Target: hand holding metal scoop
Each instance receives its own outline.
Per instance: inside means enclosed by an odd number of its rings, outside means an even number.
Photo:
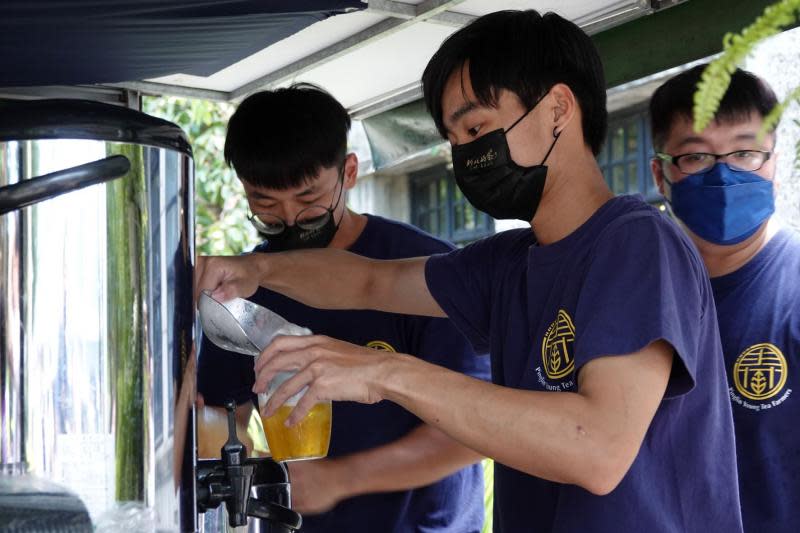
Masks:
[[[202,291],[198,303],[200,318],[204,333],[216,345],[227,350],[256,357],[278,335],[309,335],[312,331],[294,324],[266,308],[242,298],[235,298],[227,302],[220,302],[211,297],[209,291]]]

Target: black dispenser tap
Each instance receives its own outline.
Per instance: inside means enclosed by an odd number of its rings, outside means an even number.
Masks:
[[[235,402],[230,401],[226,403],[228,422],[229,438],[221,449],[221,460],[199,460],[197,467],[197,497],[198,511],[202,512],[217,507],[224,502],[227,510],[230,527],[247,525],[248,516],[258,518],[267,522],[275,533],[288,533],[300,528],[302,520],[300,515],[288,507],[290,502],[288,472],[284,465],[269,458],[247,458],[247,447],[236,437]],[[255,492],[267,495],[268,501],[252,495],[254,483],[261,487],[274,487],[274,491],[264,490]]]
[[[235,422],[235,402],[229,402],[226,406],[228,413],[228,422],[229,438],[221,450],[222,460],[231,489],[231,497],[226,501],[230,524],[233,527],[247,524],[247,508],[254,469],[254,464],[246,464],[247,458],[247,449],[237,436]]]

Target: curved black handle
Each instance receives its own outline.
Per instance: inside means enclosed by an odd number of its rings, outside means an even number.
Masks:
[[[92,185],[102,183],[125,175],[130,169],[130,162],[125,156],[115,155],[107,158],[89,163],[26,180],[15,184],[0,188],[0,215],[76,190]]]
[[[292,531],[300,529],[302,522],[302,518],[300,514],[287,507],[271,502],[260,501],[254,498],[250,498],[247,507],[247,515],[266,520],[277,526],[286,528]]]

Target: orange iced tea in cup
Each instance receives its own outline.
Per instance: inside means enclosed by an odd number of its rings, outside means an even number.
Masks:
[[[260,416],[272,457],[276,461],[286,461],[321,458],[327,455],[330,441],[332,417],[332,407],[330,401],[317,403],[301,421],[290,427],[284,425],[292,410],[307,389],[305,388],[287,400],[271,417]],[[293,376],[296,372],[283,372],[276,375],[270,383],[266,394],[259,394],[259,406],[263,409],[274,391],[285,381]]]

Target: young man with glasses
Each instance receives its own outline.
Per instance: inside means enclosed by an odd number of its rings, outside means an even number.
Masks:
[[[219,296],[251,293],[262,284],[317,306],[448,316],[478,348],[491,351],[493,384],[482,382],[401,354],[373,359],[363,348],[320,336],[278,338],[257,359],[257,391],[282,367],[301,370],[274,393],[265,412],[274,412],[289,395],[307,384],[309,388],[288,419],[294,423],[319,399],[398,403],[465,444],[495,460],[495,532],[565,532],[732,533],[741,531],[731,410],[710,285],[701,260],[690,240],[673,222],[638,197],[612,195],[596,160],[607,129],[606,90],[600,57],[591,39],[575,24],[555,14],[532,11],[499,11],[476,19],[444,41],[422,74],[425,101],[441,134],[451,142],[456,183],[471,203],[494,217],[525,220],[531,227],[502,232],[447,254],[404,261],[371,261],[335,250],[300,251],[268,257],[198,258],[195,290],[212,289]],[[341,279],[350,275],[332,291],[324,290],[329,281]]]
[[[693,95],[705,65],[700,65],[669,80],[654,93],[650,105],[653,139],[656,156],[652,162],[652,173],[673,214],[699,249],[711,279],[727,370],[737,443],[738,470],[743,520],[746,532],[795,532],[800,518],[800,416],[800,400],[793,391],[800,383],[800,238],[773,219],[776,133],[770,130],[763,138],[759,135],[765,117],[777,103],[775,94],[763,80],[741,69],[733,73],[730,84],[713,122],[703,132],[695,132],[692,119]]]
[[[410,226],[376,216],[355,213],[346,207],[346,192],[355,186],[359,164],[355,154],[346,152],[350,118],[342,105],[326,92],[314,86],[304,84],[255,94],[244,100],[230,119],[223,155],[242,182],[251,212],[250,219],[265,241],[254,249],[256,255],[310,248],[346,250],[373,259],[399,259],[449,251],[453,247]],[[331,443],[328,458],[288,463],[292,484],[293,507],[304,515],[303,532],[358,533],[422,531],[444,533],[480,532],[483,521],[483,488],[480,456],[398,406],[388,402],[375,405],[336,402],[333,406]],[[488,358],[474,354],[461,334],[447,320],[369,311],[324,311],[311,308],[263,288],[249,299],[310,330],[368,347],[373,354],[396,352],[410,353],[426,361],[482,379],[488,379]],[[219,349],[203,336],[198,365],[198,391],[207,405],[221,405],[232,397],[249,413],[254,381],[254,359]],[[332,285],[347,280],[331,280]]]

